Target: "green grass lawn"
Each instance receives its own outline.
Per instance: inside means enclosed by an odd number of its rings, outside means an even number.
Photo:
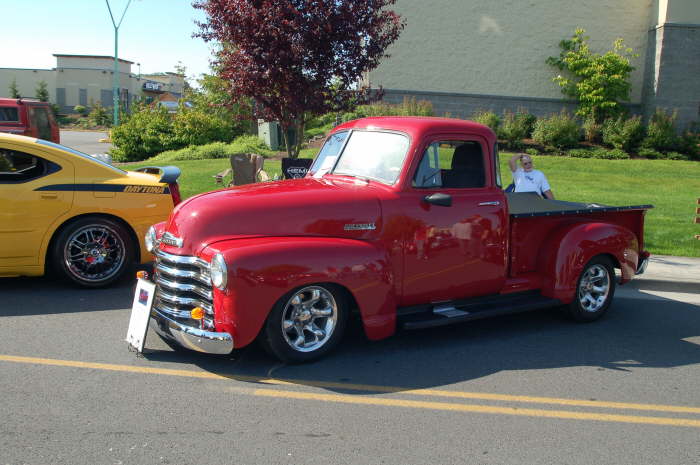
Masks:
[[[645,240],[647,250],[654,254],[700,257],[700,241],[693,238],[695,234],[700,234],[700,226],[693,223],[697,199],[700,198],[700,163],[694,162],[638,159],[630,160],[608,160],[584,159],[550,156],[534,156],[535,167],[546,174],[556,198],[569,201],[594,202],[616,206],[651,204],[656,208],[649,211],[646,217]],[[180,187],[183,198],[222,187],[215,183],[213,176],[231,166],[228,159],[180,161],[173,163],[181,169]],[[512,154],[501,153],[501,169],[504,186],[512,182],[507,162]],[[281,173],[281,161],[267,158],[263,169],[272,177]],[[305,158],[312,158],[318,149],[305,149],[300,155]],[[149,163],[122,165],[126,169],[149,165]]]

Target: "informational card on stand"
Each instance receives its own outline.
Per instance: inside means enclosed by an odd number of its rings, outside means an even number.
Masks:
[[[137,285],[132,306],[132,310],[126,340],[132,348],[141,353],[144,347],[155,290],[155,284],[142,279],[138,279]]]

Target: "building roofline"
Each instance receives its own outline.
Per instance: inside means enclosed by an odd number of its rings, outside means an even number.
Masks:
[[[53,54],[54,57],[61,57],[84,58],[104,58],[114,60],[113,56],[90,55],[67,54]],[[125,63],[132,64],[136,63],[135,62],[119,58],[118,61]]]

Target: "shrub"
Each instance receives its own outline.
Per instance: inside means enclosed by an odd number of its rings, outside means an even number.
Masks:
[[[510,148],[516,149],[522,147],[522,140],[530,137],[536,118],[522,109],[518,109],[516,113],[506,110],[502,119],[498,133],[499,138],[504,139]]]
[[[116,162],[141,161],[165,150],[175,149],[181,147],[174,136],[171,118],[164,107],[156,107],[138,106],[135,111],[118,126],[112,129],[111,134],[114,146],[110,153]]]
[[[603,128],[602,124],[598,123],[591,115],[584,120],[582,127],[584,136],[584,140],[592,143],[596,143],[602,141],[602,132]]]
[[[87,112],[87,108],[85,106],[81,105],[75,105],[73,109],[75,112],[81,115],[83,115]]]
[[[255,136],[246,135],[239,137],[230,143],[218,142],[197,146],[191,146],[177,150],[171,150],[163,152],[156,156],[149,159],[149,161],[156,163],[170,162],[188,160],[195,160],[227,158],[231,155],[239,153],[257,153],[267,157],[273,153],[268,146]]]
[[[91,108],[88,117],[91,123],[95,126],[111,126],[113,117],[98,101]]]
[[[658,159],[663,158],[663,154],[653,149],[647,148],[641,148],[638,153],[639,156],[644,157],[650,159]]]
[[[576,158],[593,158],[593,151],[589,149],[572,149],[567,152],[568,156]]]
[[[544,145],[560,149],[576,146],[580,137],[580,129],[575,119],[566,112],[561,113],[552,115],[547,118],[541,118],[536,121],[532,136],[535,141]]]
[[[665,154],[664,154],[663,158],[665,158],[671,160],[689,160],[690,158],[688,155],[677,152],[669,152]]]
[[[621,149],[625,151],[630,151],[636,149],[644,137],[644,127],[640,116],[637,116],[627,119],[623,117],[606,119],[603,125],[602,134],[604,143],[617,149]]]
[[[215,141],[230,142],[234,137],[233,127],[231,121],[225,120],[215,114],[206,112],[197,108],[186,108],[180,106],[179,111],[174,114],[172,123],[173,127],[173,134],[176,140],[175,145],[179,146],[200,145]]]
[[[364,117],[379,116],[434,116],[432,104],[428,101],[418,101],[413,97],[404,97],[402,104],[391,104],[383,102],[379,102],[372,104],[359,106],[353,111],[342,114],[342,121],[347,121]],[[331,113],[333,116],[333,122],[335,122],[335,114]],[[325,121],[323,118],[321,121]]]
[[[678,149],[680,152],[688,155],[690,159],[700,159],[700,134],[691,132],[692,131],[686,131],[680,136],[678,143]]]
[[[675,111],[669,115],[662,109],[657,109],[651,118],[647,127],[647,134],[642,143],[643,147],[657,150],[663,152],[676,150],[678,147],[679,139],[676,133],[675,122],[677,115]]]
[[[476,122],[482,124],[491,128],[494,132],[498,134],[501,121],[500,117],[491,111],[484,110],[480,110],[472,115],[471,119]]]
[[[629,154],[624,151],[620,149],[615,149],[609,150],[602,148],[594,150],[592,154],[593,158],[602,159],[628,159],[630,158]]]
[[[530,155],[533,156],[539,155],[539,151],[537,149],[533,148],[527,148],[524,152]]]

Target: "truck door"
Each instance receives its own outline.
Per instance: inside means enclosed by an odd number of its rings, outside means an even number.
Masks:
[[[50,226],[62,215],[70,210],[73,200],[73,192],[69,190],[40,190],[48,185],[62,185],[74,183],[74,169],[71,163],[38,150],[34,151],[22,146],[0,145],[0,267],[37,265],[42,242]]]
[[[426,141],[423,153],[412,180],[411,190],[402,199],[404,213],[411,219],[407,222],[404,251],[405,262],[402,305],[414,305],[480,296],[499,292],[505,281],[507,259],[506,246],[507,235],[506,231],[507,221],[504,195],[500,187],[494,184],[487,142],[476,136],[469,138],[462,137],[433,138]]]

